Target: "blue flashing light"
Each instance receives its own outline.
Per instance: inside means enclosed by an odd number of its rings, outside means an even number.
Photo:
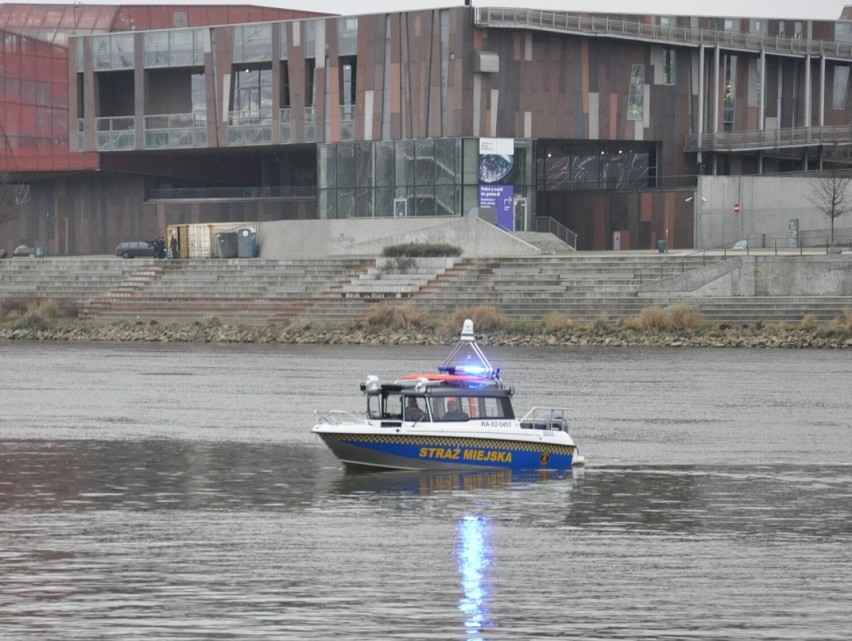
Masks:
[[[491,370],[481,365],[462,365],[455,368],[457,372],[462,373],[467,375],[478,376],[482,376],[488,374]]]

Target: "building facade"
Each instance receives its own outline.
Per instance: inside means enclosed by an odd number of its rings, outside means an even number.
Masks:
[[[65,41],[48,45],[41,38],[15,56],[51,59],[52,95],[64,95],[56,107],[24,126],[52,137],[40,160],[11,138],[4,115],[6,192],[18,194],[15,215],[0,227],[0,241],[42,244],[59,253],[108,252],[121,239],[157,236],[170,224],[256,220],[492,214],[506,227],[525,230],[553,220],[576,233],[578,249],[650,249],[664,238],[671,247],[691,247],[694,240],[694,207],[688,199],[701,175],[732,176],[811,171],[850,164],[849,70],[852,65],[852,22],[594,14],[462,6],[452,8],[355,16],[265,15],[262,8],[192,20],[173,7],[157,7],[159,20],[127,17],[144,7],[114,8],[117,17],[95,29],[64,31]],[[45,64],[22,62],[20,75],[44,73]]]

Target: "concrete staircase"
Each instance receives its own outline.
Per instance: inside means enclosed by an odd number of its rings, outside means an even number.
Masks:
[[[354,279],[373,262],[360,259],[346,259],[307,261],[302,260],[284,261],[225,259],[221,260],[193,260],[155,261],[136,272],[117,287],[90,300],[80,308],[79,317],[110,319],[146,319],[191,321],[218,316],[222,321],[255,324],[298,316],[316,300],[325,297],[339,298],[343,296],[343,287]]]
[[[256,324],[287,321],[296,317],[334,321],[358,321],[382,302],[407,304],[427,310],[435,320],[461,307],[492,306],[512,321],[541,320],[553,312],[566,314],[579,323],[602,319],[612,321],[638,315],[645,307],[681,305],[696,308],[705,320],[730,323],[779,322],[797,323],[811,313],[821,322],[830,321],[852,308],[852,296],[740,297],[699,297],[686,294],[647,291],[647,284],[708,266],[708,262],[725,260],[724,256],[684,256],[651,252],[573,252],[559,255],[481,259],[420,259],[409,265],[389,263],[390,259],[342,258],[314,260],[227,259],[223,260],[122,260],[114,258],[60,258],[0,260],[0,304],[50,299],[77,309],[81,318],[197,321],[216,316],[223,321]]]
[[[63,305],[75,307],[84,302],[118,288],[125,282],[131,282],[138,270],[147,268],[146,261],[88,258],[48,259],[44,258],[17,258],[0,261],[0,304],[21,304],[41,300],[53,300]]]

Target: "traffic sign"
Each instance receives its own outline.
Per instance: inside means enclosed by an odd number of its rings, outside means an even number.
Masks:
[[[739,214],[741,210],[741,207],[739,203],[735,203],[733,207],[733,210],[735,214]]]

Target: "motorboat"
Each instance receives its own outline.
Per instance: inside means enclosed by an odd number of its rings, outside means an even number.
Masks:
[[[514,389],[503,384],[500,369],[492,366],[477,341],[472,320],[464,320],[460,338],[436,373],[408,374],[393,382],[381,383],[376,375],[368,375],[359,387],[366,399],[366,414],[360,417],[343,410],[315,411],[316,421],[312,430],[347,467],[358,468],[409,470],[479,470],[492,468],[518,470],[563,470],[584,463],[568,430],[568,410],[564,408],[532,408],[520,418],[516,417],[512,403]]]

